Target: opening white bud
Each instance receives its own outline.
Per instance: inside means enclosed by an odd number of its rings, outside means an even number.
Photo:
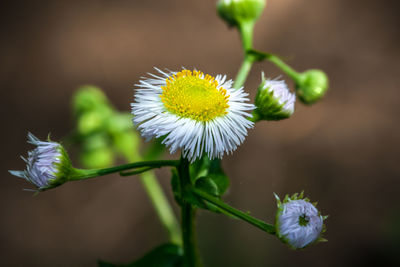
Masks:
[[[32,134],[28,132],[28,143],[38,146],[33,150],[28,152],[28,158],[23,158],[26,163],[26,170],[22,171],[8,171],[13,175],[23,178],[35,185],[39,190],[43,190],[52,188],[62,184],[66,181],[72,169],[71,163],[62,145],[56,142],[48,141],[41,141]]]
[[[265,80],[263,73],[262,76],[262,81],[258,89],[257,94],[255,100],[255,104],[257,108],[254,113],[258,120],[281,120],[289,117],[294,113],[296,97],[294,93],[291,93],[287,85],[284,80]]]
[[[322,216],[315,206],[315,205],[309,202],[309,199],[303,197],[303,191],[298,197],[298,193],[290,197],[287,194],[283,202],[280,201],[279,197],[275,194],[278,204],[278,210],[276,216],[276,231],[278,238],[289,245],[292,249],[301,249],[317,241],[327,241],[320,236],[326,230],[323,222],[326,216]]]

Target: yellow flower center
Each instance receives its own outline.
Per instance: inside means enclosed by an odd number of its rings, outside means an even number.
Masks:
[[[217,117],[227,114],[229,96],[226,95],[227,91],[223,87],[218,88],[218,81],[213,77],[209,75],[205,75],[200,71],[181,70],[182,71],[166,79],[166,85],[161,87],[162,89],[161,99],[168,111],[181,117],[190,118],[201,122],[209,121]]]

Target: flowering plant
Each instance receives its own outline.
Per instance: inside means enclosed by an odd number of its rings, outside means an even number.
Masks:
[[[325,230],[324,222],[326,218],[302,195],[286,196],[282,203],[277,195],[278,207],[275,224],[266,223],[223,202],[222,198],[229,186],[230,182],[221,165],[221,160],[225,154],[233,153],[245,140],[248,133],[258,122],[287,119],[294,113],[296,96],[306,104],[313,104],[322,97],[328,88],[328,78],[321,70],[310,70],[298,73],[275,55],[253,49],[253,29],[266,4],[266,0],[220,0],[217,4],[218,13],[228,24],[239,31],[244,53],[244,60],[234,81],[223,75],[212,76],[196,69],[185,69],[172,71],[155,68],[155,73],[150,73],[136,84],[136,90],[131,108],[131,114],[117,111],[98,87],[83,86],[72,99],[77,125],[74,138],[80,146],[81,162],[87,169],[74,168],[63,144],[51,141],[41,141],[29,132],[28,141],[37,147],[28,153],[26,171],[9,171],[14,175],[25,179],[33,184],[38,192],[52,189],[67,182],[93,178],[117,172],[122,176],[139,176],[154,206],[159,218],[169,235],[169,241],[128,266],[202,266],[196,244],[195,218],[197,209],[202,209],[240,219],[269,234],[274,235],[294,249],[301,249],[313,243],[326,240],[320,236]],[[294,81],[296,93],[292,93],[284,80],[266,79],[263,73],[254,104],[250,103],[244,84],[253,64],[264,59],[272,62]],[[171,184],[174,197],[181,210],[179,223],[152,170],[160,167],[170,167],[172,172]],[[159,160],[165,148],[173,155],[180,150],[181,158],[174,160]],[[139,153],[139,134],[147,140],[154,140],[143,154]],[[115,156],[123,156],[129,163],[112,167]],[[109,263],[100,262],[99,266],[117,266]]]

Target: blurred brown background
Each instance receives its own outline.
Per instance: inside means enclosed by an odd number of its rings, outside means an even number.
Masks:
[[[399,5],[397,1],[348,0],[269,0],[267,8],[255,30],[255,48],[283,55],[296,70],[321,67],[330,76],[330,90],[324,99],[311,107],[297,103],[295,114],[291,119],[277,123],[259,123],[235,154],[224,158],[224,165],[232,180],[230,190],[225,199],[230,203],[268,221],[274,221],[275,203],[272,192],[282,195],[304,190],[312,200],[318,200],[323,214],[329,214],[326,236],[329,242],[313,246],[301,251],[291,251],[276,239],[242,222],[201,211],[198,217],[199,246],[206,266],[394,266],[399,263],[400,226],[399,175],[398,155],[400,146],[398,117],[399,113]],[[69,133],[73,125],[70,109],[70,99],[75,89],[82,84],[94,84],[100,86],[120,110],[128,110],[133,97],[133,84],[154,66],[172,69],[195,67],[210,74],[226,73],[233,79],[243,58],[237,33],[226,26],[215,14],[215,1],[176,0],[116,1],[6,1],[1,3],[0,70],[2,129],[1,136],[2,158],[0,242],[0,256],[3,266],[96,266],[96,259],[127,263],[163,241],[166,237],[138,180],[111,176],[69,184],[33,197],[31,193],[22,191],[28,184],[8,174],[7,169],[21,169],[25,166],[18,156],[33,148],[26,144],[26,132],[30,131],[44,139],[49,131],[57,141]],[[262,69],[270,77],[281,75],[280,71],[267,62],[255,64],[245,88],[254,97]],[[158,171],[160,179],[169,193],[169,171]]]

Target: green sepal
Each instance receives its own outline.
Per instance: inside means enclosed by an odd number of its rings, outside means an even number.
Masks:
[[[168,243],[159,246],[149,252],[139,259],[131,263],[127,264],[114,264],[102,261],[98,261],[98,266],[101,267],[183,267],[183,251],[181,247],[174,244]]]

